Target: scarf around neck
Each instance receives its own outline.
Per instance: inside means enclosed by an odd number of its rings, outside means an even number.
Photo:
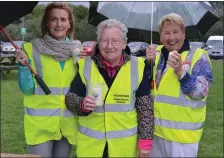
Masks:
[[[38,52],[42,54],[51,56],[56,60],[60,62],[68,60],[70,57],[79,55],[81,48],[81,42],[78,40],[73,40],[68,42],[66,41],[59,41],[54,39],[50,36],[45,34],[43,38],[38,38],[31,40],[32,45],[35,47]]]

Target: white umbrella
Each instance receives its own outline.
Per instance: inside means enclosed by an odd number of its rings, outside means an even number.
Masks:
[[[201,40],[202,37],[219,19],[211,5],[207,2],[187,2],[189,1],[181,2],[142,2],[135,1],[131,2],[90,2],[89,17],[89,23],[96,26],[102,21],[109,18],[116,19],[121,22],[125,24],[128,28],[128,40],[140,41],[151,42],[159,44],[160,43],[157,25],[159,20],[163,16],[170,13],[176,13],[183,17],[185,22],[186,30],[186,38],[191,39],[197,39]]]

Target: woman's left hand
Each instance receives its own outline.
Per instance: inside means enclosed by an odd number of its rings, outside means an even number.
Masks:
[[[150,45],[146,50],[146,56],[148,61],[151,60],[153,60],[154,61],[156,57],[156,51],[153,47],[153,46]]]
[[[169,53],[173,53],[169,55],[167,63],[169,65],[173,68],[174,68],[175,73],[179,76],[180,76],[184,73],[184,69],[182,68],[182,64],[181,55],[176,51],[171,52]]]
[[[138,158],[146,158],[150,157],[151,150],[139,149],[139,151]]]

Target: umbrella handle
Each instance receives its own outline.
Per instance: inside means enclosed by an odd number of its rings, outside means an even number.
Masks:
[[[34,76],[34,78],[35,78],[37,82],[45,93],[47,95],[51,93],[50,89],[48,87],[42,79],[33,69],[30,65],[26,59],[25,63],[26,65],[31,71]],[[3,27],[0,25],[0,28],[6,36],[10,42],[11,42],[15,49],[20,49],[12,40]]]

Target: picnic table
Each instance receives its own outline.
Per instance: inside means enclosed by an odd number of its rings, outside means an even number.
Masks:
[[[9,73],[10,73],[11,70],[17,70],[18,68],[18,66],[16,62],[16,57],[14,56],[16,56],[15,52],[1,52],[0,55],[0,71],[2,76],[4,77],[4,72]]]

